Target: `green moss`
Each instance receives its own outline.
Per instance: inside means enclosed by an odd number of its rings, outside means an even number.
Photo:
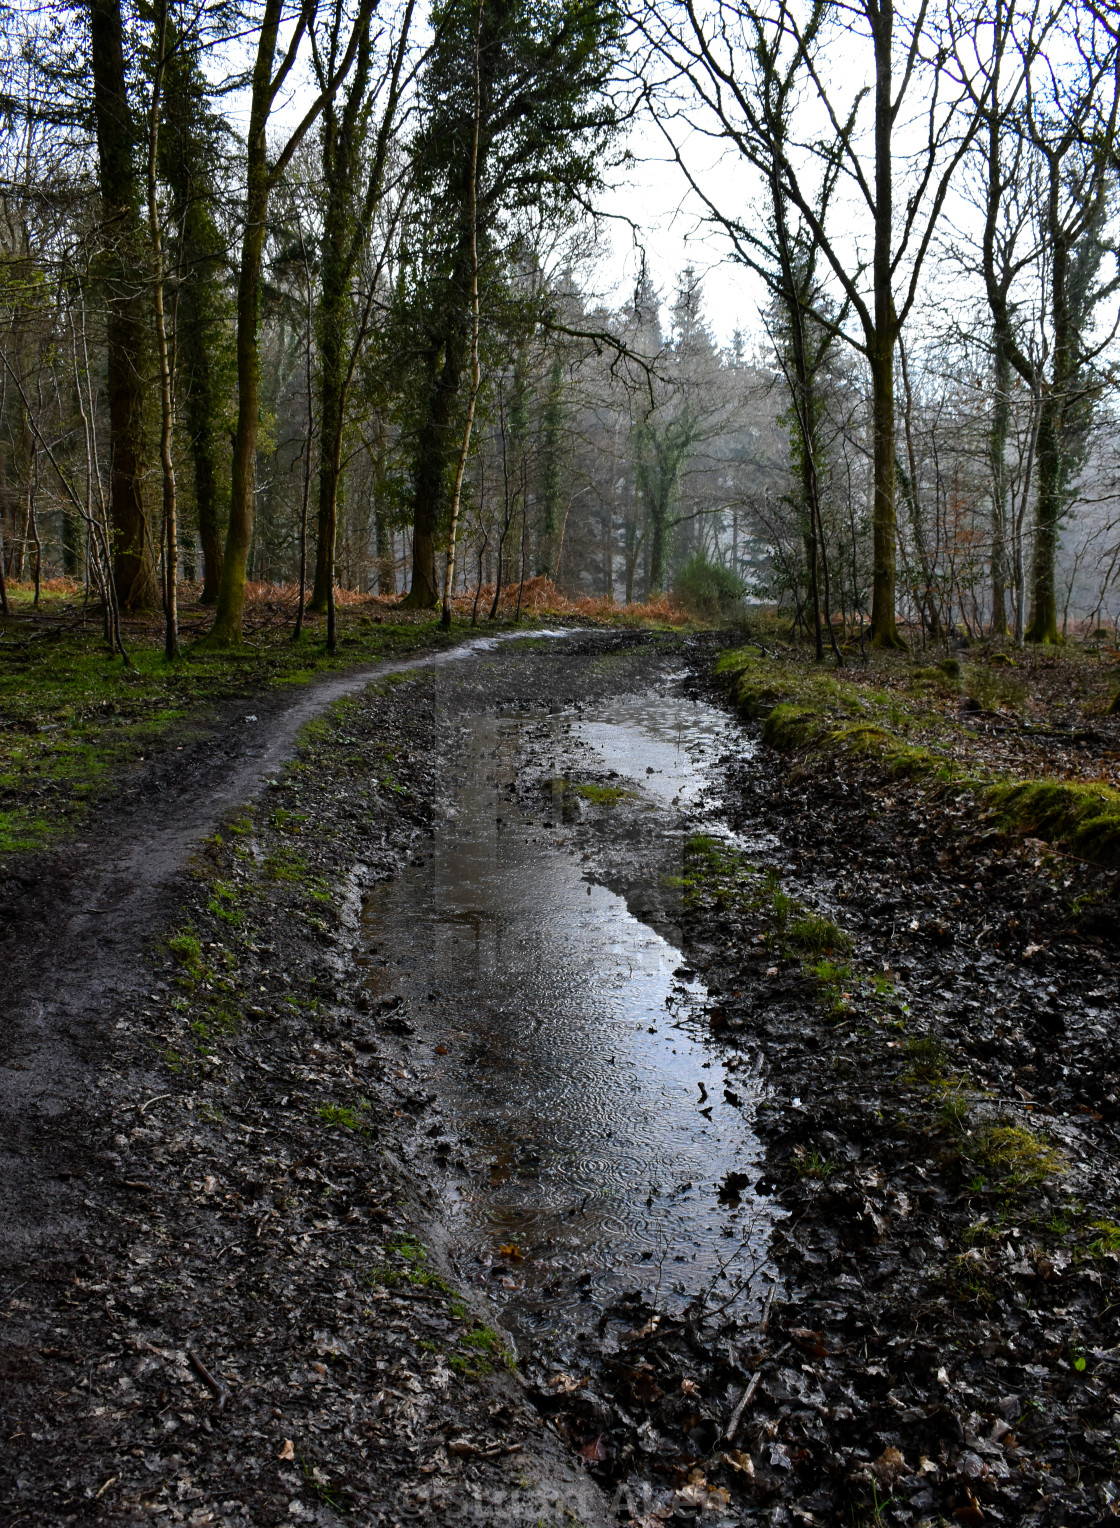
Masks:
[[[994,811],[998,821],[1008,829],[1044,838],[1089,861],[1111,867],[1120,866],[1120,792],[1111,786],[1046,779],[1015,780],[983,778],[960,768],[958,744],[968,736],[959,721],[915,697],[909,713],[894,694],[791,664],[764,659],[746,649],[725,653],[717,664],[744,716],[763,719],[762,740],[784,751],[835,753],[875,763],[887,776],[898,779],[933,779],[974,790]],[[989,709],[997,705],[1021,709],[1026,692],[1021,685],[989,667],[970,665],[965,675],[969,692]],[[955,683],[960,668],[955,659],[912,671],[911,680],[942,691]],[[935,736],[937,747],[907,739],[917,719]],[[954,745],[942,750],[941,739]]]
[[[1090,1229],[1098,1234],[1089,1245],[1090,1254],[1097,1257],[1120,1252],[1120,1224],[1109,1220],[1099,1220],[1091,1223]]]
[[[1006,827],[1062,844],[1083,858],[1112,867],[1120,864],[1120,792],[1108,786],[1053,780],[1030,780],[991,786],[988,796],[999,821]]]
[[[1014,1189],[1037,1185],[1047,1178],[1067,1171],[1067,1164],[1064,1156],[1045,1140],[1024,1127],[1009,1125],[993,1125],[980,1132],[969,1153],[1002,1188]]]
[[[634,794],[625,788],[614,786],[599,785],[591,783],[581,783],[574,786],[576,793],[593,805],[610,807],[618,804],[622,800],[630,797]]]
[[[818,709],[789,702],[781,702],[773,706],[763,723],[762,732],[763,741],[771,746],[784,750],[792,751],[819,741],[823,730],[822,715]]]

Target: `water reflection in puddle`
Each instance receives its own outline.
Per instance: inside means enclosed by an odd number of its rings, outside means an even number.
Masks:
[[[481,1277],[514,1333],[571,1327],[575,1308],[590,1298],[640,1286],[673,1305],[714,1281],[724,1292],[762,1256],[769,1221],[748,1187],[720,1198],[727,1181],[748,1185],[758,1175],[758,1147],[750,1126],[759,1084],[748,1064],[724,1066],[700,1041],[696,1012],[705,995],[672,944],[630,914],[622,897],[585,879],[572,828],[529,820],[501,790],[518,769],[524,723],[482,716],[467,724],[454,816],[436,833],[430,858],[369,896],[364,916],[371,988],[403,996],[414,1072],[435,1095],[442,1117],[429,1127],[430,1145],[450,1163],[445,1192],[452,1253],[464,1278]],[[710,784],[713,761],[741,736],[722,712],[661,694],[548,720],[560,752],[574,742],[656,802],[695,806]]]

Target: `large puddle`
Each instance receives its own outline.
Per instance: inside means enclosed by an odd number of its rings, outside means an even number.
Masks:
[[[658,813],[658,837],[681,846],[686,829],[712,828],[703,815],[720,754],[745,743],[725,714],[667,691],[546,718],[476,716],[463,725],[453,812],[440,826],[426,859],[368,897],[364,914],[367,982],[375,998],[400,998],[411,1032],[401,1043],[402,1073],[435,1094],[440,1114],[417,1146],[417,1170],[439,1173],[454,1260],[463,1279],[482,1281],[516,1339],[574,1335],[587,1306],[639,1288],[665,1305],[750,1298],[764,1255],[772,1213],[749,1188],[760,1171],[752,1120],[760,1084],[749,1063],[722,1062],[701,1038],[706,995],[672,942],[630,914],[622,897],[588,878],[589,848],[609,851],[616,814],[589,808],[594,824],[572,822],[557,805],[528,813],[511,803],[509,786],[531,747],[553,753],[558,775],[578,760],[632,792],[617,816],[620,834],[637,813]]]

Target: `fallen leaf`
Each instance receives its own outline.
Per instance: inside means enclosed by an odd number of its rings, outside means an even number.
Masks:
[[[515,1244],[511,1243],[509,1244],[500,1245],[498,1249],[499,1255],[518,1261],[524,1260],[524,1255],[520,1248]]]
[[[699,1394],[699,1387],[696,1382],[687,1378],[681,1380],[681,1390],[685,1395],[694,1396]]]
[[[579,1452],[581,1456],[590,1461],[602,1461],[607,1459],[608,1452],[603,1435],[599,1435],[580,1448]]]
[[[822,1358],[829,1355],[829,1350],[824,1346],[823,1337],[823,1332],[804,1328],[791,1328],[789,1332],[790,1337],[801,1347],[809,1352],[814,1356]]]
[[[569,1374],[560,1372],[551,1377],[547,1382],[547,1388],[554,1390],[561,1394],[569,1394],[587,1385],[588,1377],[578,1380]]]
[[[954,1510],[954,1517],[963,1523],[972,1525],[984,1523],[985,1518],[978,1501],[970,1491],[966,1493],[967,1497],[966,1504]]]
[[[904,1456],[899,1449],[889,1445],[872,1464],[870,1469],[882,1485],[892,1487],[902,1475],[911,1473]]]
[[[750,1454],[735,1450],[724,1453],[721,1457],[723,1462],[735,1470],[744,1474],[749,1478],[754,1478],[754,1470],[753,1461]]]
[[[278,1457],[280,1461],[294,1461],[295,1457],[294,1441],[290,1439],[285,1439],[282,1449]]]
[[[435,1047],[435,1054],[441,1056],[448,1055],[448,1048],[441,1044]]]

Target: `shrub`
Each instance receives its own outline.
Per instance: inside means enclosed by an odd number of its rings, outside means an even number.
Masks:
[[[674,584],[674,592],[691,613],[703,619],[719,619],[741,614],[745,587],[741,579],[729,569],[712,561],[704,553],[696,553],[678,571]]]

